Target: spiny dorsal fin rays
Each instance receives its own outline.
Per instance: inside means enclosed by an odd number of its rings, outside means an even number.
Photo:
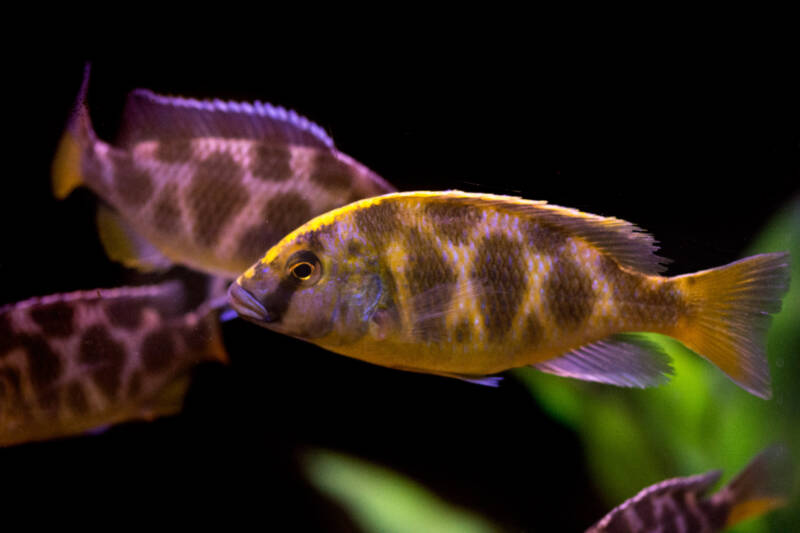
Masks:
[[[120,146],[129,147],[141,141],[183,138],[212,137],[262,140],[279,144],[292,144],[309,147],[334,150],[334,142],[320,126],[291,110],[258,101],[251,103],[216,100],[199,100],[179,97],[158,95],[147,89],[136,89],[129,94],[123,115],[123,122],[118,139]]]
[[[590,244],[613,257],[620,265],[638,270],[646,274],[657,274],[665,270],[665,264],[670,261],[655,254],[658,249],[654,238],[643,230],[632,223],[613,217],[606,217],[585,213],[575,209],[551,205],[544,201],[533,201],[518,197],[469,193],[453,190],[440,193],[425,193],[440,195],[442,199],[468,205],[473,205],[478,209],[492,207],[528,216],[533,220],[552,225],[586,240]]]

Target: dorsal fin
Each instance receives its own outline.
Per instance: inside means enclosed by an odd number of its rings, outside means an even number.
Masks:
[[[669,260],[655,254],[658,249],[654,238],[643,230],[632,223],[613,217],[605,217],[582,212],[575,209],[551,205],[544,201],[527,200],[519,197],[470,193],[454,190],[453,191],[401,193],[397,195],[418,196],[437,199],[458,204],[474,206],[479,209],[492,208],[515,213],[546,224],[581,238],[610,256],[622,266],[635,269],[646,274],[656,274],[664,271]]]
[[[138,142],[153,140],[183,138],[212,137],[263,140],[278,143],[328,149],[334,149],[333,141],[321,127],[291,110],[258,101],[251,103],[215,100],[200,100],[178,97],[158,95],[147,89],[137,89],[128,94],[118,141],[121,146],[128,147]]]

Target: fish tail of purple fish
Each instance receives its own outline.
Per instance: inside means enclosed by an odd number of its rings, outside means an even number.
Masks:
[[[730,527],[742,521],[762,515],[785,505],[789,498],[792,486],[792,467],[790,455],[787,448],[782,445],[773,445],[760,453],[735,477],[722,489],[712,496],[712,507],[729,509],[725,526]]]
[[[63,199],[84,182],[82,170],[82,162],[85,149],[96,137],[92,126],[87,103],[87,99],[90,70],[90,65],[87,63],[84,69],[83,80],[66,128],[60,140],[52,166],[52,187],[54,196],[59,199]]]

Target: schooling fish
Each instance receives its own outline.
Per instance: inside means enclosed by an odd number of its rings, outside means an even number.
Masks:
[[[652,533],[656,532],[715,533],[747,519],[753,518],[785,505],[791,488],[789,457],[783,447],[772,447],[764,451],[755,458],[729,483],[710,497],[704,497],[707,490],[717,482],[721,475],[720,470],[694,476],[670,479],[646,488],[614,509],[585,533]]]
[[[57,294],[0,307],[0,446],[67,436],[134,419],[150,419],[179,412],[189,383],[189,370],[198,363],[209,360],[227,361],[218,325],[209,305],[203,304],[187,314],[183,309],[183,287],[176,281],[159,285]]]
[[[644,387],[662,383],[671,371],[667,355],[654,345],[628,332],[656,331],[676,338],[717,365],[743,388],[762,398],[770,397],[770,380],[764,346],[769,314],[779,310],[781,297],[788,288],[788,253],[757,255],[723,267],[675,277],[661,277],[663,259],[657,256],[653,238],[628,222],[518,198],[451,191],[398,193],[362,200],[315,218],[285,237],[233,283],[228,294],[236,313],[264,327],[309,341],[334,352],[392,368],[478,380],[507,369],[529,365],[554,374],[624,386]]]
[[[110,258],[145,270],[183,264],[203,272],[233,279],[283,236],[315,216],[355,200],[394,191],[393,187],[360,163],[336,150],[332,140],[320,127],[292,111],[265,103],[205,101],[157,95],[141,88],[129,94],[117,143],[112,145],[98,139],[93,131],[86,102],[89,72],[87,67],[77,101],[53,163],[53,186],[56,197],[64,198],[77,186],[86,185],[112,207],[99,210],[98,219],[101,238]]]

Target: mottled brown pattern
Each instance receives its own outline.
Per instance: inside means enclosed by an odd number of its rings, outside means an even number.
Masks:
[[[162,329],[149,334],[143,341],[141,351],[142,362],[145,370],[149,373],[158,373],[169,367],[173,360],[176,353],[175,341],[170,330]]]
[[[354,218],[356,226],[360,235],[364,237],[370,243],[376,246],[381,247],[390,241],[394,236],[401,226],[398,216],[398,207],[396,202],[390,201],[380,201],[382,202],[358,209],[354,211]]]
[[[472,338],[472,326],[468,320],[463,320],[456,325],[454,332],[455,336],[455,340],[457,343],[466,344],[470,343]]]
[[[540,321],[535,315],[530,313],[525,318],[522,342],[529,347],[536,346],[544,337],[545,331]]]
[[[310,249],[320,250],[324,249],[323,237],[335,235],[337,225],[334,223],[319,228],[315,230],[306,232],[298,236],[297,242],[306,244]]]
[[[279,232],[284,236],[297,228],[312,218],[312,212],[310,204],[299,194],[295,192],[287,192],[287,193],[276,195],[270,198],[264,207],[263,214],[267,222],[274,230]]]
[[[688,531],[693,532],[699,532],[703,530],[703,523],[699,514],[700,510],[695,499],[696,495],[693,493],[683,493],[680,499],[680,503],[684,510],[684,518],[688,527]]]
[[[568,331],[578,328],[591,314],[596,298],[592,288],[592,280],[577,262],[564,254],[553,258],[552,268],[547,276],[544,286],[544,298],[545,308],[555,321],[558,326]]]
[[[539,221],[534,220],[526,222],[523,226],[523,231],[527,240],[527,244],[536,252],[542,254],[553,255],[557,254],[566,241],[568,236],[563,230],[555,226]]]
[[[192,148],[191,139],[183,138],[177,138],[175,139],[163,139],[159,141],[155,151],[155,157],[165,163],[185,163],[191,161],[194,157],[194,153]]]
[[[345,163],[338,159],[334,153],[326,151],[319,151],[314,159],[310,179],[314,182],[330,190],[340,190],[349,188],[356,178],[355,170]]]
[[[80,340],[80,361],[90,367],[93,380],[98,387],[108,399],[112,401],[116,399],[120,391],[122,380],[122,374],[125,363],[126,355],[124,346],[112,338],[103,326],[95,325],[87,329]]]
[[[144,302],[134,301],[131,299],[126,298],[121,300],[112,300],[105,302],[104,308],[105,314],[112,326],[119,327],[128,330],[135,330],[142,324],[144,307]]]
[[[19,338],[24,348],[27,360],[29,377],[36,393],[40,408],[45,409],[56,409],[59,401],[58,391],[55,385],[63,370],[63,366],[59,357],[43,337],[26,335]]]
[[[481,209],[448,199],[430,199],[424,206],[424,216],[428,218],[433,225],[435,231],[456,244],[465,244],[469,239],[469,235],[474,226],[482,219],[483,213]]]
[[[132,374],[129,380],[128,387],[128,397],[132,399],[137,398],[141,394],[142,388],[142,375],[141,371],[137,370],[132,373]]]
[[[250,227],[241,234],[237,248],[236,255],[248,263],[253,263],[263,256],[266,252],[285,235],[275,231],[264,222],[262,222]]]
[[[445,317],[457,279],[457,275],[446,261],[432,239],[412,227],[406,234],[406,247],[408,253],[406,271],[405,275],[413,303],[414,319],[414,332],[423,341],[437,342],[443,339],[446,330]]]
[[[126,154],[118,154],[113,158],[114,164],[114,187],[121,201],[130,208],[138,208],[145,204],[152,196],[154,189],[152,178],[146,170],[141,168]]]
[[[291,164],[291,152],[284,146],[261,143],[256,143],[251,149],[251,157],[250,170],[254,177],[263,180],[281,182],[289,180],[293,175]]]
[[[519,243],[503,235],[494,235],[481,241],[474,262],[471,277],[478,291],[480,309],[490,342],[500,342],[513,326],[513,319],[523,301],[527,284],[527,274],[524,259],[520,252],[521,248]]]
[[[169,235],[175,235],[181,232],[182,228],[181,209],[178,194],[178,187],[176,183],[166,183],[159,194],[153,209],[153,221],[157,229]]]
[[[10,319],[7,315],[0,313],[0,360],[9,353],[12,348],[16,345],[16,343],[12,326]]]
[[[34,308],[29,312],[31,317],[41,329],[46,336],[51,337],[61,338],[70,336],[74,330],[73,318],[74,312],[73,306],[64,302],[58,302]]]
[[[633,506],[633,510],[646,527],[656,527],[655,512],[653,506],[652,498],[644,498]]]
[[[20,344],[24,347],[27,359],[29,374],[31,381],[35,388],[40,389],[48,387],[53,384],[60,377],[62,370],[62,364],[59,357],[52,349],[44,337],[27,335],[19,337]]]
[[[653,286],[647,282],[647,278],[643,275],[628,272],[621,269],[613,259],[604,256],[600,264],[600,271],[614,291],[614,298],[620,315],[625,317],[629,322],[636,324],[673,324],[685,308],[685,304],[679,292],[675,288],[673,282],[669,281]]]
[[[0,406],[16,406],[20,403],[22,391],[21,390],[21,379],[19,371],[15,368],[11,367],[0,368]]]
[[[67,388],[65,393],[66,395],[66,401],[67,405],[73,414],[79,415],[87,413],[89,410],[89,406],[86,394],[79,382],[72,382]]]
[[[248,192],[241,184],[242,170],[229,154],[216,153],[211,155],[202,162],[192,180],[188,193],[187,202],[194,225],[195,239],[199,245],[211,247],[217,243],[227,224],[248,201]]]

